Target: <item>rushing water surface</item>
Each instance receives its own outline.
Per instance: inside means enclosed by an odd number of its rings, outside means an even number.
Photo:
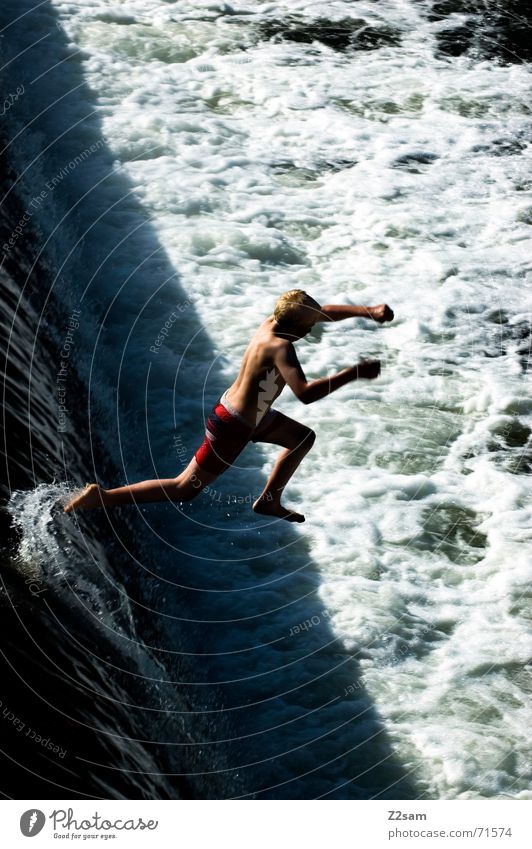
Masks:
[[[68,756],[49,755],[35,768],[35,746],[8,755],[64,790],[88,796],[246,798],[530,798],[530,582],[532,407],[528,377],[530,350],[530,52],[524,3],[415,0],[372,2],[164,2],[160,0],[52,0],[39,4],[7,0],[0,13],[5,101],[1,127],[6,168],[2,213],[6,314],[8,452],[11,458],[4,487],[15,533],[5,551],[4,602],[18,628],[6,633],[12,655],[26,659],[2,702],[22,705],[25,685],[47,700],[43,731],[55,740],[67,733]],[[397,317],[389,327],[358,320],[322,327],[296,347],[308,378],[323,376],[369,356],[383,360],[380,380],[351,385],[305,409],[285,390],[277,407],[315,428],[318,441],[286,491],[286,501],[308,518],[300,528],[254,516],[250,508],[279,449],[264,445],[248,447],[235,466],[192,503],[123,508],[112,515],[62,516],[61,499],[86,479],[109,485],[178,472],[201,440],[204,414],[234,377],[248,339],[281,292],[302,287],[322,303],[390,303]],[[33,634],[64,684],[67,721],[57,721],[59,698],[21,632]],[[83,681],[84,697],[63,682]]]

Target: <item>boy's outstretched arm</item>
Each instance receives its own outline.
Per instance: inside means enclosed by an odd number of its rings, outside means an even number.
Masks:
[[[394,314],[390,307],[386,304],[381,304],[374,306],[342,305],[323,305],[319,313],[319,321],[338,321],[354,317],[361,317],[371,319],[381,324],[385,322],[393,320]]]
[[[378,377],[380,370],[380,360],[368,360],[347,368],[331,376],[311,381],[307,380],[300,364],[294,346],[290,341],[286,344],[282,346],[275,355],[275,364],[287,384],[302,403],[309,404],[322,398],[348,383],[361,378],[372,379]]]

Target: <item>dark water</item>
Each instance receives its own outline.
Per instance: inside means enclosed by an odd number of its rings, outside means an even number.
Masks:
[[[129,641],[137,637],[120,593],[106,595],[106,606],[113,615],[114,630],[104,626],[102,613],[86,591],[71,588],[72,575],[87,569],[87,561],[94,558],[102,570],[110,573],[124,560],[104,522],[94,515],[89,533],[75,535],[59,515],[56,528],[57,560],[44,550],[32,569],[18,551],[19,537],[3,505],[0,516],[2,526],[0,616],[2,635],[0,690],[0,741],[3,796],[14,798],[98,797],[103,798],[185,798],[193,794],[187,779],[158,777],[167,761],[165,749],[143,743],[153,735],[153,711],[166,713],[168,694],[146,682],[147,657]],[[4,506],[10,491],[25,491],[57,478],[64,467],[84,478],[90,478],[90,456],[76,433],[76,424],[83,433],[82,417],[73,420],[68,432],[57,438],[56,412],[50,401],[56,390],[53,367],[57,352],[45,326],[35,334],[46,297],[50,270],[37,261],[38,236],[29,231],[5,260],[0,270],[3,309],[0,321],[2,344],[3,397],[1,490]],[[3,243],[21,218],[21,208],[12,189],[14,177],[4,157],[0,224]],[[87,390],[73,371],[69,376],[81,408]],[[60,312],[60,306],[48,299],[47,322]],[[104,468],[110,465],[96,440],[95,449]],[[70,572],[61,574],[62,558],[69,560]],[[173,732],[179,740],[184,731],[174,722]],[[150,704],[150,712],[143,715],[142,704]],[[115,528],[124,535],[128,527]]]
[[[528,61],[532,58],[531,34],[532,7],[528,2],[521,0],[496,0],[492,3],[481,0],[429,0],[423,3],[429,21],[443,23],[437,37],[439,53],[443,56],[455,56],[468,55],[478,59],[492,59],[508,63],[517,63]]]
[[[491,60],[511,64],[531,61],[532,53],[530,34],[532,15],[531,5],[524,0],[438,0],[413,0],[423,19],[439,25],[435,31],[435,55],[441,58],[464,56],[477,60]],[[324,46],[341,53],[374,50],[384,47],[400,45],[404,32],[398,27],[387,24],[385,20],[378,24],[357,15],[355,3],[353,16],[331,20],[319,17],[311,19],[302,15],[272,16],[261,21],[256,28],[257,40],[289,41],[311,45]]]

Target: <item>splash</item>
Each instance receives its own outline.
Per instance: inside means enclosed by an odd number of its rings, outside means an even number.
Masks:
[[[54,516],[59,502],[62,506],[72,494],[72,488],[65,484],[41,484],[32,490],[14,492],[6,506],[15,527],[21,534],[18,551],[19,570],[28,578],[38,579],[44,577],[50,568],[50,564],[55,564],[57,570],[56,574],[62,574],[63,570],[61,553],[65,550],[58,543],[58,530],[54,523]]]
[[[83,528],[64,514],[63,507],[66,502],[79,487],[54,482],[50,484],[41,484],[32,490],[14,492],[7,506],[15,527],[20,534],[15,560],[17,569],[27,584],[38,588],[34,595],[51,590],[56,594],[69,599],[69,604],[80,604],[84,615],[98,618],[111,632],[134,633],[134,628],[130,606],[122,585],[112,573],[106,548],[90,533],[84,532]]]

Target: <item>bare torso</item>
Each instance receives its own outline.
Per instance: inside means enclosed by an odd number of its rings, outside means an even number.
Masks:
[[[274,364],[274,357],[280,346],[287,345],[286,341],[275,334],[274,329],[278,324],[271,315],[261,324],[252,338],[244,354],[238,376],[226,393],[227,400],[251,425],[256,426],[282,391],[286,382]]]

